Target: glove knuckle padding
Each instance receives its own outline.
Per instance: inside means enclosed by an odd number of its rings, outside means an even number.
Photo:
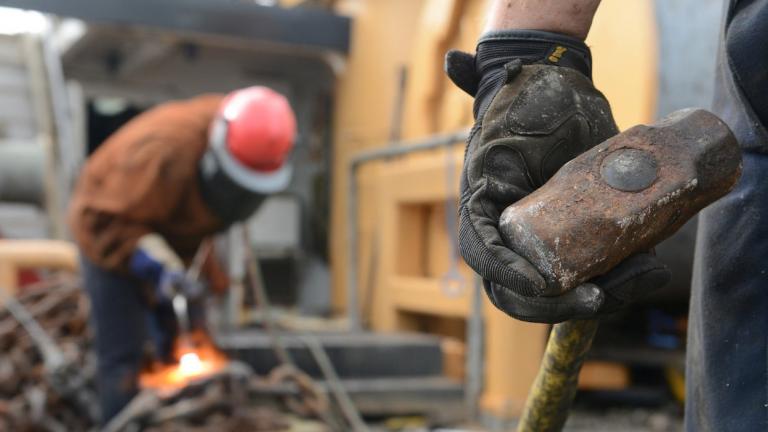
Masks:
[[[550,135],[571,117],[579,113],[588,118],[598,119],[611,110],[602,94],[594,88],[589,80],[578,72],[565,68],[542,66],[529,66],[524,68],[520,78],[528,77],[510,103],[506,104],[505,114],[507,126],[512,133],[523,135]]]
[[[485,210],[492,213],[497,220],[507,204],[518,200],[528,194],[534,189],[532,180],[529,176],[525,157],[521,151],[513,146],[501,143],[490,147],[486,154],[482,165],[485,184],[485,195],[490,201],[499,204]],[[522,169],[510,169],[510,167],[518,167]]]
[[[522,162],[515,167],[528,174],[533,188],[540,186],[566,162],[619,132],[613,121],[609,104],[603,95],[593,87],[591,81],[580,73],[570,69],[550,66],[532,65],[523,67],[519,74],[501,88],[490,104],[482,120],[481,141],[489,146],[505,145],[518,150]],[[493,161],[485,160],[491,166]]]

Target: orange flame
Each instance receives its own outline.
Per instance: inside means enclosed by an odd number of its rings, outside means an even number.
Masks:
[[[182,355],[179,365],[179,372],[183,375],[188,376],[192,376],[201,374],[204,370],[204,365],[198,354],[194,352],[190,352]]]
[[[163,389],[174,389],[182,387],[190,382],[213,374],[221,370],[227,364],[227,358],[214,347],[207,335],[199,333],[191,335],[187,343],[180,343],[176,350],[176,358],[180,359],[179,363],[169,365],[163,364],[156,364],[140,375],[139,383],[142,388]]]

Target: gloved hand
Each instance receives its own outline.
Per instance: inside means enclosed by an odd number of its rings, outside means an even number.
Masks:
[[[475,97],[474,110],[476,122],[469,137],[461,181],[459,242],[461,254],[466,262],[483,277],[485,290],[494,305],[509,315],[524,321],[554,323],[575,318],[587,318],[613,311],[631,302],[638,296],[660,287],[669,280],[669,272],[651,254],[639,254],[627,260],[606,275],[563,294],[554,295],[556,288],[548,287],[536,268],[502,242],[498,229],[499,216],[505,208],[540,187],[565,163],[618,132],[607,100],[591,83],[591,54],[585,43],[567,36],[546,32],[524,30],[489,33],[480,39],[475,56],[453,50],[446,55],[446,72],[456,85]]]
[[[196,298],[202,295],[205,287],[201,282],[187,279],[182,261],[162,237],[156,233],[151,233],[140,238],[130,260],[129,267],[132,274],[136,277],[153,285],[158,302],[169,302],[177,292],[181,292],[189,298]]]

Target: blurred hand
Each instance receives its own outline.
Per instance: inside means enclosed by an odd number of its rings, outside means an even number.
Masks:
[[[155,295],[158,302],[169,302],[176,293],[181,293],[192,299],[202,296],[205,290],[205,286],[202,282],[188,279],[181,260],[159,234],[154,233],[143,236],[139,241],[130,261],[129,266],[131,273],[136,277],[153,285],[155,289]]]

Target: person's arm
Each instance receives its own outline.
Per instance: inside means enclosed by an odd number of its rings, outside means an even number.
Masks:
[[[178,172],[179,165],[175,164],[183,153],[169,149],[167,143],[153,138],[151,133],[144,137],[125,138],[117,132],[116,137],[106,142],[87,162],[78,181],[70,210],[70,223],[75,237],[84,254],[102,268],[124,274],[130,273],[130,260],[140,238],[153,232],[155,225],[167,219],[179,202],[180,179],[187,174]]]
[[[601,0],[495,0],[491,3],[488,22],[484,32],[489,32],[501,30],[522,29],[547,31],[567,35],[583,41],[586,37],[591,26],[593,18]]]

